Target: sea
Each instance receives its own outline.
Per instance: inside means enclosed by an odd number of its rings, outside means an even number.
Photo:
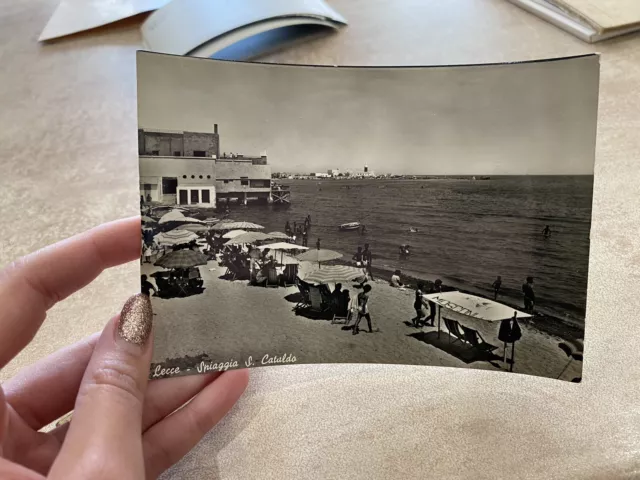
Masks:
[[[252,221],[266,226],[265,232],[284,231],[286,221],[301,223],[308,214],[312,217],[308,246],[315,247],[318,237],[322,248],[340,251],[349,261],[359,245],[370,243],[374,267],[392,271],[399,268],[405,275],[427,280],[441,279],[445,284],[469,291],[492,296],[492,284],[498,275],[502,277],[502,296],[516,304],[522,304],[522,284],[528,276],[533,276],[537,310],[583,328],[585,316],[593,185],[593,176],[505,176],[486,179],[462,178],[441,178],[418,180],[393,179],[305,180],[289,180],[282,182],[291,188],[291,206],[231,205],[230,217],[235,220]],[[339,231],[339,225],[349,222],[362,222],[367,232]],[[410,245],[410,257],[400,257],[399,248],[402,244]],[[548,238],[542,233],[547,224],[552,231]]]

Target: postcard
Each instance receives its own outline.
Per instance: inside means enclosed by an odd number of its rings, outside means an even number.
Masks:
[[[138,52],[138,138],[142,227],[141,288],[151,299],[154,311],[154,356],[149,377],[154,378],[275,365],[321,363],[376,363],[458,367],[518,373],[578,382],[582,377],[599,81],[599,57],[595,55],[507,64],[431,67],[322,67],[233,62]]]

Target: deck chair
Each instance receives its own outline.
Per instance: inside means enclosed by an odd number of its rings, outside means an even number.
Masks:
[[[286,265],[283,277],[284,282],[284,286],[287,287],[292,286],[296,284],[297,269],[298,265]]]
[[[224,276],[229,278],[229,279],[233,281],[237,278],[238,274],[236,266],[232,262],[228,262],[225,266],[226,266],[226,271]]]
[[[456,321],[445,317],[443,319],[446,326],[449,332],[449,344],[454,343],[461,341],[462,343],[466,343],[465,335],[461,329],[460,324]],[[456,339],[452,343],[451,338],[452,336]]]
[[[311,302],[309,296],[309,292],[302,284],[298,283],[296,283],[296,285],[301,295],[301,299],[296,305],[293,310],[296,310],[304,308],[308,308],[311,306]]]
[[[341,323],[348,324],[350,319],[350,314],[349,305],[344,302],[342,298],[340,298],[339,301],[335,302],[332,309],[333,315],[332,319],[331,324]]]
[[[323,313],[329,309],[324,301],[324,300],[320,290],[317,286],[310,285],[309,290],[310,310],[319,313]]]
[[[267,274],[267,280],[265,284],[265,287],[270,288],[277,288],[279,285],[279,279],[278,274],[275,268],[269,268]]]
[[[477,330],[471,329],[464,326],[460,325],[464,333],[465,340],[470,344],[472,348],[482,352],[492,352],[498,348],[498,347],[490,344],[485,341]]]

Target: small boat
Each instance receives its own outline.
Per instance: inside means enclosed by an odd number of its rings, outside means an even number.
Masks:
[[[342,224],[339,226],[339,230],[344,231],[356,230],[360,229],[361,225],[359,222],[351,222],[349,223]]]

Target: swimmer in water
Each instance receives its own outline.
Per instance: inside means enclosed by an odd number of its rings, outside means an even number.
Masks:
[[[409,230],[410,233],[416,233],[419,231],[416,228],[412,227],[410,227]]]
[[[544,237],[547,238],[549,238],[551,235],[551,230],[549,225],[546,225],[542,232]]]

